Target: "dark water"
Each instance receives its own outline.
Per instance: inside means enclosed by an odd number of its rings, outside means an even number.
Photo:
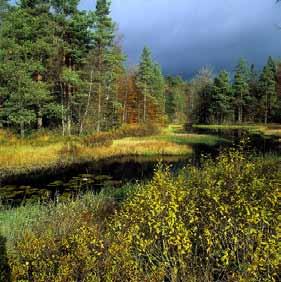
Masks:
[[[248,135],[245,131],[237,130],[205,130],[199,129],[194,131],[197,133],[217,135],[230,141],[222,142],[216,146],[198,145],[193,146],[194,154],[184,157],[142,157],[118,158],[101,161],[75,165],[62,169],[54,171],[50,170],[39,171],[28,174],[24,174],[7,178],[0,180],[0,198],[5,203],[16,204],[26,199],[35,199],[33,200],[54,198],[59,195],[63,197],[67,197],[87,190],[92,190],[99,191],[105,187],[119,187],[128,182],[144,181],[152,178],[155,169],[160,161],[171,166],[172,171],[175,172],[187,165],[191,164],[199,166],[202,155],[217,156],[222,149],[226,149],[232,146],[237,146],[242,139],[247,140],[247,148],[251,151],[261,154],[273,153],[281,155],[281,142],[278,142],[277,138],[266,138],[260,135]]]

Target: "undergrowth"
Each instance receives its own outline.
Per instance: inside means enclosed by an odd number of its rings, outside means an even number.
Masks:
[[[275,159],[251,158],[239,151],[232,150],[222,154],[215,160],[206,160],[202,168],[191,167],[184,169],[177,175],[171,175],[169,168],[159,165],[152,182],[127,187],[114,193],[105,192],[98,195],[88,193],[80,198],[56,204],[52,203],[36,207],[28,218],[28,211],[31,207],[19,207],[27,211],[20,213],[16,209],[0,212],[2,244],[6,241],[7,252],[5,256],[5,247],[1,247],[2,255],[1,281],[39,281],[176,281],[248,281],[280,281],[281,249],[280,209],[281,163]],[[22,214],[22,218],[15,225],[11,224],[14,214]]]

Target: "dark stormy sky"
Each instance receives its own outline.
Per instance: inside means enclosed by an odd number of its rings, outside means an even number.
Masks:
[[[112,18],[118,23],[120,32],[124,37],[123,42],[124,50],[128,57],[128,65],[137,64],[143,46],[146,45],[152,50],[154,59],[162,65],[165,74],[181,75],[187,78],[201,67],[206,65],[211,66],[216,71],[222,68],[232,71],[239,57],[245,57],[249,62],[254,63],[260,68],[266,61],[268,56],[281,57],[281,29],[278,31],[278,26],[281,22],[281,4],[276,5],[274,0],[112,0]],[[81,5],[82,9],[93,9],[95,0],[82,0]]]

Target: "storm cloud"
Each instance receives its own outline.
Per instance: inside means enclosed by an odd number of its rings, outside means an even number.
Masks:
[[[123,44],[124,50],[128,57],[128,64],[132,65],[137,63],[144,44],[152,50],[154,59],[162,65],[165,74],[180,75],[188,77],[194,73],[201,67],[207,65],[212,66],[216,72],[222,68],[231,72],[240,57],[246,58],[250,63],[254,63],[259,69],[265,63],[269,54],[278,59],[281,55],[281,31],[278,27],[281,22],[281,4],[276,4],[274,0],[112,0],[112,17],[118,24],[120,33],[124,35]],[[81,9],[92,9],[95,5],[94,0],[82,0]]]

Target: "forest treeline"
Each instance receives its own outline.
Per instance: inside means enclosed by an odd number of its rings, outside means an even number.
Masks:
[[[153,60],[150,49],[144,47],[139,64],[130,68],[126,67],[126,57],[122,50],[122,41],[116,25],[110,15],[110,0],[97,0],[95,9],[91,11],[82,11],[78,8],[79,0],[21,0],[15,5],[9,5],[6,0],[0,1],[0,127],[13,129],[23,136],[28,132],[44,128],[61,130],[63,135],[80,134],[112,130],[124,124],[181,122],[198,123],[255,122],[281,122],[281,100],[280,96],[281,68],[271,57],[261,73],[256,72],[254,66],[250,67],[242,59],[236,67],[234,79],[224,70],[216,77],[205,67],[190,81],[185,81],[179,77],[164,77],[160,65]]]
[[[24,136],[26,130],[46,128],[61,128],[63,135],[82,133],[89,131],[106,131],[119,126],[123,123],[144,123],[148,122],[159,123],[164,122],[165,112],[165,90],[174,93],[175,103],[169,111],[179,113],[183,109],[181,100],[183,96],[184,82],[180,79],[169,79],[166,85],[160,66],[154,62],[149,49],[145,47],[141,56],[139,65],[135,68],[129,70],[125,68],[125,56],[122,51],[120,40],[116,27],[110,16],[110,0],[97,0],[95,11],[80,11],[78,8],[79,0],[54,1],[34,0],[21,0],[16,6],[9,6],[7,2],[1,0],[0,81],[0,117],[2,127],[14,128]]]
[[[267,62],[262,71],[258,71],[252,63],[251,67],[244,59],[240,59],[235,68],[233,79],[229,73],[223,70],[215,77],[209,68],[203,68],[191,82],[189,88],[189,93],[188,97],[189,101],[188,111],[189,121],[193,123],[198,123],[207,124],[216,123],[220,124],[225,123],[232,123],[255,122],[267,124],[269,122],[281,122],[281,63],[269,57]]]

